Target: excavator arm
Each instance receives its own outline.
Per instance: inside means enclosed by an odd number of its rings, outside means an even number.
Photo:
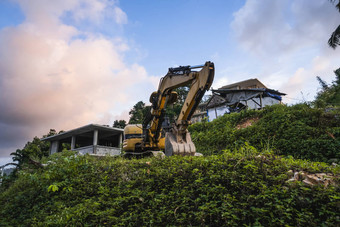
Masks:
[[[149,116],[146,117],[143,123],[143,134],[145,135],[142,144],[142,150],[149,149],[159,150],[159,142],[161,138],[162,123],[164,119],[166,106],[176,101],[178,95],[173,90],[179,87],[190,86],[189,91],[179,115],[170,132],[167,132],[165,138],[165,154],[169,156],[172,155],[195,155],[196,151],[195,147],[191,140],[190,134],[187,130],[188,125],[190,125],[190,120],[204,94],[210,87],[213,81],[214,75],[214,64],[211,62],[207,62],[203,65],[195,66],[182,66],[175,68],[169,68],[168,72],[161,80],[157,92],[153,92],[150,98],[150,102],[152,103],[152,108]],[[193,71],[196,69],[202,69],[199,71]]]

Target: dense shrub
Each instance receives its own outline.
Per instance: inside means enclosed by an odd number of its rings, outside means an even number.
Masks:
[[[339,112],[327,112],[304,105],[289,106],[271,106],[261,111],[249,111],[224,116],[213,121],[195,124],[190,127],[193,139],[199,152],[205,153],[204,157],[169,157],[164,159],[150,158],[126,160],[120,157],[104,157],[100,159],[89,156],[79,156],[72,152],[62,152],[43,159],[47,166],[41,168],[24,165],[16,173],[17,179],[7,180],[0,187],[0,226],[167,226],[308,226],[340,226],[340,189],[339,182],[340,167],[320,162],[308,161],[313,160],[332,162],[339,158],[340,146],[340,135]],[[333,183],[327,186],[321,185],[310,186],[300,181],[287,182],[291,177],[291,172],[305,171],[309,173],[330,173],[334,175]],[[296,157],[310,160],[295,159]]]
[[[244,112],[225,115],[210,122],[205,122],[193,124],[189,129],[198,151],[206,155],[220,153],[224,148],[233,149],[247,142],[251,145],[259,149],[264,149],[269,147],[279,154],[288,155],[298,158],[332,163],[340,161],[340,115],[339,111],[327,112],[321,109],[316,109],[304,104],[291,106],[277,105],[268,107],[260,111],[256,111],[252,110]],[[252,125],[248,127],[238,129],[237,126],[250,119],[255,119]]]
[[[315,172],[331,172],[335,175],[339,175],[340,169],[323,163],[316,163],[280,157],[268,152],[260,154],[255,148],[247,145],[234,152],[225,151],[220,154],[203,157],[171,157],[163,159],[151,158],[133,160],[106,157],[99,160],[89,156],[76,156],[68,152],[53,155],[48,166],[40,170],[20,170],[16,182],[0,194],[0,226],[101,226],[105,225],[126,226],[192,226],[239,226],[243,224],[249,226],[261,225],[270,226],[336,226],[340,225],[339,214],[339,200],[340,196],[339,179],[332,186],[307,186],[300,182],[287,183],[289,170]]]

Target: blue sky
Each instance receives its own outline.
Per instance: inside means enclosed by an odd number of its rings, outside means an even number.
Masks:
[[[231,4],[225,4],[225,1],[214,1],[210,4],[205,1],[148,1],[148,4],[143,4],[135,5],[128,2],[121,2],[121,7],[124,8],[127,15],[132,15],[129,19],[133,22],[126,27],[126,35],[136,40],[144,53],[148,57],[141,59],[141,64],[145,65],[147,70],[157,74],[164,74],[169,66],[176,64],[193,64],[202,63],[213,58],[219,51],[224,57],[228,57],[228,50],[234,49],[233,41],[229,34],[228,24],[233,20],[232,13],[242,5],[243,1],[236,1]]]
[[[340,48],[334,50],[328,47],[327,41],[331,33],[340,23],[340,15],[329,0],[236,0],[232,1],[218,0],[157,1],[67,0],[52,1],[40,0],[1,0],[0,6],[0,165],[9,160],[9,153],[21,147],[35,136],[41,136],[53,128],[57,130],[66,130],[90,123],[111,124],[115,120],[128,119],[128,112],[136,102],[141,100],[147,103],[150,93],[156,89],[160,78],[166,73],[168,68],[180,65],[195,65],[210,61],[215,63],[216,70],[213,88],[251,78],[257,78],[270,88],[287,93],[284,102],[290,104],[305,100],[312,101],[319,87],[315,76],[320,76],[329,83],[334,79],[334,70],[340,67]]]

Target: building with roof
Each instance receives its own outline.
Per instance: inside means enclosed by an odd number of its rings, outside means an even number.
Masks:
[[[279,104],[281,103],[282,98],[285,94],[275,90],[267,88],[263,83],[258,80],[259,79],[254,78],[224,86],[216,90],[212,90],[213,94],[209,100],[204,107],[201,107],[201,110],[205,110],[199,112],[195,115],[193,115],[193,122],[197,122],[206,117],[208,121],[212,121],[218,117],[224,115],[225,113],[238,112],[244,109],[261,109],[266,106],[270,105]]]
[[[94,124],[91,124],[74,129],[55,135],[47,137],[40,139],[43,141],[48,141],[51,143],[50,150],[50,154],[60,152],[64,149],[75,151],[83,154],[87,153],[100,156],[107,155],[119,155],[121,152],[121,146],[123,139],[123,129]]]

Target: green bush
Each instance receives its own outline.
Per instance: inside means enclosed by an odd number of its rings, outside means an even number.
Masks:
[[[225,115],[210,122],[196,123],[188,128],[196,145],[197,151],[206,155],[220,153],[224,149],[233,149],[247,142],[258,149],[273,149],[277,154],[290,155],[296,158],[327,162],[331,163],[340,161],[340,112],[327,112],[321,109],[316,109],[304,104],[291,106],[277,105],[268,107],[263,110],[259,111],[252,110],[244,112]],[[250,119],[258,120],[249,127],[238,129],[236,126]]]
[[[52,163],[40,170],[19,170],[17,181],[0,194],[0,226],[143,226],[242,226],[257,226],[261,225],[270,226],[336,226],[340,225],[339,214],[339,179],[331,186],[307,186],[300,182],[288,183],[288,171],[330,172],[338,176],[340,171],[339,167],[329,166],[324,163],[310,162],[277,156],[268,151],[261,153],[247,144],[236,151],[224,151],[220,154],[203,157],[169,157],[164,159],[150,158],[129,160],[109,157],[98,159],[88,156],[77,156],[69,152],[54,155],[49,159]]]
[[[339,209],[340,205],[339,166],[326,164],[339,159],[340,145],[339,111],[327,112],[304,105],[286,106],[279,105],[269,107],[261,111],[249,111],[223,116],[213,121],[194,124],[189,128],[198,151],[206,155],[202,157],[168,157],[164,159],[150,158],[126,160],[120,157],[107,157],[99,158],[77,155],[73,152],[57,153],[41,161],[47,165],[41,168],[24,165],[16,171],[16,178],[0,185],[0,226],[230,226],[340,226]],[[330,173],[334,176],[333,183],[327,186],[321,185],[310,186],[300,181],[289,182],[291,175],[290,171],[296,172],[303,171],[310,173]],[[250,127],[238,127],[248,121],[253,123]]]

